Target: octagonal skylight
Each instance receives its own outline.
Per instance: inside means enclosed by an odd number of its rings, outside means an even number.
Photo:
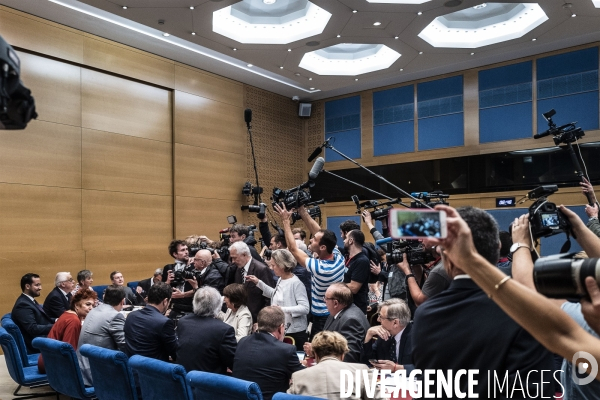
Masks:
[[[593,3],[596,8],[600,8],[600,0],[592,0]]]
[[[286,44],[322,33],[332,14],[307,0],[279,0],[269,5],[260,0],[244,0],[235,4],[213,12],[213,31],[217,33],[228,37],[241,43],[266,44]]]
[[[521,37],[545,22],[548,18],[540,6],[536,3],[484,3],[479,5],[438,17],[431,22],[418,36],[435,47],[456,48],[476,48],[515,39]]]
[[[298,66],[320,75],[354,76],[388,68],[402,55],[397,52],[382,44],[357,44],[343,43],[306,53]]]
[[[432,0],[367,0],[367,2],[372,3],[378,3],[397,4],[422,4],[430,1]]]

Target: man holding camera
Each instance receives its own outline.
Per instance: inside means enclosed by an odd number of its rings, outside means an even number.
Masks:
[[[197,252],[194,258],[195,275],[196,283],[190,282],[195,289],[204,286],[209,286],[215,288],[222,294],[225,285],[225,281],[219,269],[214,265],[212,256],[209,250],[202,249]],[[219,257],[218,260],[222,262]]]
[[[182,316],[193,312],[193,306],[192,306],[194,291],[193,287],[189,281],[193,273],[194,267],[188,265],[190,261],[188,254],[188,248],[184,241],[178,240],[173,240],[169,245],[169,253],[174,259],[174,264],[168,264],[163,269],[163,281],[171,286],[173,290],[171,301],[171,310],[168,316],[172,319],[177,319]]]

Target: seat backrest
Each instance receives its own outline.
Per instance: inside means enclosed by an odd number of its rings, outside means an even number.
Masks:
[[[310,396],[298,395],[283,393],[280,392],[275,394],[272,398],[272,400],[317,400],[322,399],[316,397]]]
[[[142,356],[134,355],[129,360],[129,364],[132,370],[137,374],[139,385],[141,389],[141,395],[144,400],[160,400],[169,399],[192,400],[194,399],[192,391],[186,380],[186,371],[181,365],[173,364]]]
[[[100,399],[138,400],[134,379],[132,371],[128,364],[128,357],[122,352],[108,349],[88,344],[83,344],[79,350],[82,355],[88,358],[92,376],[96,396]]]
[[[139,281],[138,281],[127,282],[127,286],[132,289],[133,292],[135,293]]]
[[[92,286],[91,288],[97,293],[98,299],[98,300],[103,301],[103,297],[105,289],[109,286],[107,285],[98,285],[96,286]]]
[[[197,399],[226,398],[232,400],[262,400],[263,398],[260,388],[256,383],[243,380],[223,375],[199,371],[190,371],[187,375],[186,379],[193,389],[194,394]]]
[[[52,339],[37,337],[32,342],[33,347],[40,350],[43,358],[49,383],[53,389],[62,394],[69,396],[73,398],[82,399],[93,397],[94,393],[93,388],[85,388],[78,361],[75,351],[72,346],[68,343]]]
[[[6,318],[11,318],[11,313],[6,313],[8,314],[3,315],[1,319],[4,320]]]
[[[17,384],[24,385],[24,366],[15,341],[12,335],[10,335],[4,327],[0,327],[0,342],[10,376]]]
[[[3,316],[2,322],[2,326],[13,338],[17,347],[21,361],[24,366],[30,366],[29,362],[27,350],[22,333],[19,328],[10,317]]]

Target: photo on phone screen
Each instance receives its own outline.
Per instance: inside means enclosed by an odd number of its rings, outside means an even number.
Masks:
[[[396,239],[410,239],[433,238],[444,238],[447,236],[446,223],[446,214],[444,211],[428,210],[408,210],[394,209],[390,211],[390,220],[391,236]]]

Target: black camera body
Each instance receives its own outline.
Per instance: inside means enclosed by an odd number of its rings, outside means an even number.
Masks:
[[[534,266],[534,282],[538,292],[548,297],[561,299],[570,298],[579,298],[585,296],[587,293],[585,282],[586,277],[590,276],[600,283],[600,259],[596,258],[582,259],[573,258],[578,253],[571,253],[569,254],[559,254],[537,259]]]
[[[403,259],[403,254],[406,254],[407,261],[411,265],[423,265],[435,261],[435,257],[425,247],[422,242],[415,240],[409,240],[403,241],[395,240],[388,244],[388,250],[386,253],[386,260],[389,265],[400,263]]]
[[[284,204],[287,210],[296,209],[311,202],[310,192],[306,190],[300,189],[295,189],[283,190],[279,188],[275,187],[273,190],[272,199],[271,197],[273,206],[276,204]]]
[[[268,249],[266,249],[263,253],[263,259],[268,260],[270,260],[272,255],[272,250]]]
[[[315,205],[309,208],[305,208],[310,217],[313,219],[321,218],[321,210],[319,205]],[[300,215],[297,211],[292,213],[291,218],[291,225],[293,225],[298,221],[302,219]]]
[[[537,200],[529,207],[529,217],[531,233],[534,241],[542,237],[547,237],[562,233],[570,234],[571,227],[568,220],[561,211],[557,209],[556,204],[548,201],[547,197],[558,190],[557,185],[544,185],[533,190],[528,193],[528,198]]]
[[[379,204],[378,200],[368,200],[362,203],[361,204],[357,195],[352,195],[351,197],[352,201],[356,204],[357,209],[356,213],[360,215],[362,212],[361,208],[368,209],[373,209],[369,210],[373,220],[388,220],[389,211],[393,208],[390,202],[383,204]]]
[[[430,207],[432,208],[439,204],[448,205],[447,199],[449,198],[449,194],[445,194],[440,191],[435,191],[431,192],[414,192],[410,195],[417,199],[422,200],[422,202],[415,201],[411,201],[411,208],[426,208]]]
[[[173,270],[173,275],[174,277],[170,284],[172,287],[176,287],[180,286],[184,284],[186,279],[193,279],[195,276],[195,269],[193,265],[189,265],[184,268],[177,270]]]

